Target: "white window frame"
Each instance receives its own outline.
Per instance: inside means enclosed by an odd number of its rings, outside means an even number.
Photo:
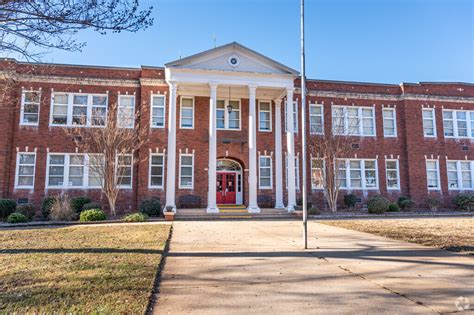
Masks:
[[[149,182],[148,188],[153,189],[162,189],[163,191],[165,184],[165,168],[166,170],[165,163],[165,158],[166,158],[164,153],[150,153],[149,160],[149,171],[148,184]],[[162,185],[152,185],[152,167],[159,167],[156,165],[152,165],[152,157],[154,157],[155,156],[162,156],[163,160],[162,171]]]
[[[331,127],[334,134],[339,135],[353,136],[364,137],[376,137],[376,114],[374,106],[359,106],[337,105],[331,105]],[[372,113],[372,117],[373,130],[372,134],[364,134],[364,121],[363,110],[370,110]],[[358,129],[357,133],[352,132],[349,128],[349,120],[348,109],[357,109]],[[334,130],[335,126],[334,125],[334,109],[339,109],[337,108],[341,108],[343,113],[342,120],[343,118],[343,130],[342,134],[339,130]]]
[[[259,172],[258,177],[259,185],[259,189],[272,189],[273,187],[273,169],[272,156],[268,155],[260,155],[259,158],[259,169],[258,167]],[[270,169],[270,175],[269,180],[270,178],[270,184],[269,186],[265,186],[261,184],[261,178],[262,178],[261,174],[261,170],[262,168],[266,168]],[[270,165],[268,166],[262,166],[261,161],[262,158],[267,159],[269,159]]]
[[[299,157],[297,156],[295,156],[295,179],[296,181],[295,186],[296,190],[299,190],[300,188],[300,183],[299,185],[300,180],[299,173]],[[285,171],[286,179],[285,177],[286,185],[286,189],[288,189],[288,183],[289,179],[288,172],[288,157],[286,154],[285,159]]]
[[[224,99],[220,98],[216,100],[219,101],[224,101],[224,128],[215,127],[218,130],[240,131],[241,131],[242,127],[242,103],[240,99]],[[234,102],[234,101],[239,103],[239,128],[229,128],[230,115],[227,110],[227,106],[228,106],[230,101]],[[217,108],[217,101],[216,104],[216,127],[217,125],[217,113],[218,109]]]
[[[392,108],[386,107],[382,109],[383,130],[384,136],[385,137],[394,137],[396,138],[398,136],[397,127],[396,108]],[[391,122],[393,119],[394,129],[394,135],[386,134],[385,130],[386,124],[386,120],[390,120]],[[393,118],[387,118],[384,116],[384,112],[392,112],[393,114]]]
[[[310,103],[309,106],[309,122],[310,134],[318,134],[323,135],[324,133],[324,106],[321,104],[314,103]],[[322,131],[320,132],[313,132],[313,127],[312,129],[313,122],[312,124],[312,119],[317,117],[321,117],[322,129]],[[320,108],[321,110],[321,114],[312,114],[311,112],[311,108]]]
[[[118,127],[120,128],[124,128],[133,129],[135,126],[135,111],[136,103],[135,105],[136,100],[135,95],[119,95],[118,98],[117,115],[118,123]],[[123,124],[123,120],[119,119],[121,114],[121,109],[122,107],[127,108],[131,108],[131,111],[132,115],[131,120],[132,124],[130,125],[125,125]],[[131,99],[132,101],[132,106],[125,106],[121,105],[122,99]]]
[[[474,190],[474,161],[472,160],[447,160],[446,163],[447,173],[448,190],[455,191],[470,191]],[[469,163],[470,167],[471,186],[466,188],[464,186],[462,175],[463,171],[461,167],[461,163]],[[455,163],[456,165],[457,181],[457,185],[458,187],[451,188],[449,182],[449,172],[453,172],[448,169],[448,163]]]
[[[474,119],[471,119],[471,115],[474,115],[474,111],[472,110],[445,109],[442,110],[443,126],[443,134],[445,138],[458,139],[474,139]],[[465,112],[466,114],[467,136],[459,136],[459,132],[457,114],[459,112]],[[448,120],[453,122],[453,136],[447,136],[445,133],[445,121],[449,121]],[[453,119],[445,119],[443,115],[447,112],[451,112]]]
[[[299,128],[298,121],[298,103],[297,101],[293,101],[293,117],[294,129],[294,133],[298,133]],[[285,105],[285,109],[284,113],[285,117],[285,132],[288,132],[287,112],[287,107],[288,102],[286,100]]]
[[[160,129],[164,129],[166,125],[166,95],[160,94],[151,94],[150,99],[150,109],[151,107],[150,116],[150,127],[154,129],[155,128]],[[163,98],[163,126],[159,126],[153,125],[153,113],[155,108],[161,108],[161,106],[154,106],[153,103],[153,99],[154,97],[158,97]]]
[[[324,159],[320,158],[311,158],[311,189],[314,190],[324,190],[325,174],[325,163]],[[318,160],[322,162],[322,167],[321,172],[323,180],[322,185],[323,186],[318,186],[314,185],[313,176],[313,170],[317,169],[321,169],[315,166],[315,161],[319,161]]]
[[[81,127],[102,128],[106,127],[107,123],[108,109],[109,94],[85,93],[80,93],[58,92],[51,93],[50,112],[49,123],[49,127]],[[73,119],[73,103],[74,95],[78,95],[82,96],[86,95],[88,97],[87,106],[87,110],[86,125],[76,125],[72,123]],[[66,95],[68,100],[67,104],[63,105],[67,106],[67,112],[66,117],[67,121],[66,124],[53,124],[54,95]],[[105,112],[104,125],[92,125],[92,107],[105,107]],[[94,96],[97,97],[105,97],[106,101],[104,106],[100,105],[93,105],[92,101]]]
[[[195,98],[192,96],[181,96],[180,99],[180,129],[194,129],[195,123]],[[192,100],[192,126],[183,126],[183,101],[184,99],[188,99]]]
[[[23,126],[37,126],[39,125],[41,105],[41,91],[31,90],[23,90],[22,93],[21,100],[20,119],[19,123]],[[38,109],[38,110],[37,114],[38,118],[36,123],[32,123],[26,122],[24,120],[24,109],[26,101],[26,93],[34,93],[38,94],[38,103],[34,102],[28,102],[28,104],[33,104],[37,105]]]
[[[437,191],[441,190],[440,174],[439,161],[438,159],[426,159],[425,162],[425,170],[427,186],[428,191]],[[436,171],[437,177],[437,187],[429,187],[428,172],[429,171],[433,171],[435,170]],[[436,169],[432,169],[428,169],[428,163],[426,162],[435,162],[436,164]]]
[[[436,116],[436,113],[434,108],[422,108],[422,120],[423,134],[425,138],[436,138],[437,136]],[[430,119],[424,118],[423,113],[425,112],[431,112],[432,114],[433,128],[433,135],[427,135],[425,131],[425,120],[429,120]]]
[[[16,163],[15,181],[14,186],[15,189],[34,189],[35,181],[36,169],[36,165],[37,157],[36,152],[17,152]],[[22,164],[22,166],[33,166],[33,174],[31,175],[26,175],[28,176],[32,176],[33,180],[32,185],[19,185],[19,179],[20,173],[19,175],[20,163],[20,156],[22,155],[33,155],[34,157],[34,164]]]
[[[194,168],[195,170],[194,163],[194,155],[193,153],[189,154],[187,153],[185,154],[180,154],[179,161],[179,189],[186,189],[193,190],[194,188]],[[181,181],[182,167],[182,157],[185,156],[190,157],[192,158],[191,173],[191,186],[183,186]],[[190,166],[185,166],[188,167]]]
[[[398,191],[400,190],[400,179],[399,160],[397,159],[386,159],[385,162],[385,166],[386,182],[386,186],[387,190]],[[387,167],[387,163],[389,162],[395,162],[396,164],[396,170],[395,168],[397,175],[397,186],[395,187],[389,187],[388,178],[389,180],[388,174],[388,170],[393,171],[393,169],[388,169]]]
[[[335,162],[335,167],[339,167],[337,162],[343,161],[345,166],[346,186],[340,186],[340,190],[379,190],[379,185],[380,185],[379,181],[378,164],[378,159],[359,159],[351,158],[349,159],[338,159],[336,163]],[[361,178],[361,187],[351,187],[351,179],[350,172],[351,170],[350,165],[350,161],[359,161],[360,166]],[[366,187],[366,174],[365,161],[371,161],[375,162],[375,175],[376,185],[373,187]]]
[[[62,153],[58,152],[58,153],[54,152],[54,153],[50,152],[47,155],[45,186],[48,189],[101,189],[101,185],[95,186],[89,186],[89,157],[94,154],[78,153]],[[84,156],[83,182],[83,186],[69,186],[69,178],[70,156],[72,155],[80,155]],[[64,155],[64,166],[63,164],[64,169],[63,176],[63,185],[59,186],[50,186],[49,183],[50,161],[50,157],[53,155]]]
[[[124,165],[124,167],[130,167],[131,172],[130,173],[130,185],[124,185],[120,184],[117,186],[121,189],[131,189],[133,188],[133,184],[134,162],[134,158],[133,154],[129,153],[125,154],[120,154],[116,155],[116,169],[119,167],[119,163],[118,158],[121,156],[129,156],[131,157],[130,162],[131,160],[131,164],[129,165]],[[116,182],[118,183],[118,175],[116,170]]]
[[[272,101],[270,100],[259,100],[258,103],[258,121],[259,131],[262,132],[272,132]],[[260,114],[261,112],[268,113],[269,115],[269,129],[262,129],[261,119],[260,118]],[[264,103],[268,103],[269,105],[269,110],[262,110],[261,108],[261,104]]]

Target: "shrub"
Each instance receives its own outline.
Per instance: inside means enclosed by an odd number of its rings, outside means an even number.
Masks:
[[[83,206],[86,204],[91,203],[91,199],[87,197],[79,196],[81,197],[76,197],[71,199],[70,204],[71,202],[71,208],[74,212],[79,214],[83,209]]]
[[[36,213],[36,207],[32,204],[26,203],[28,204],[22,204],[18,206],[17,207],[16,212],[24,215],[30,220],[32,220]]]
[[[14,200],[8,199],[0,199],[0,219],[7,219],[8,216],[14,212],[15,212],[16,207],[16,203]]]
[[[127,215],[123,220],[123,221],[128,222],[143,222],[148,220],[148,215],[147,215],[143,213],[134,213]]]
[[[441,203],[439,199],[437,198],[431,197],[427,197],[429,198],[426,198],[425,202],[428,207],[431,211],[437,211]]]
[[[401,209],[406,211],[409,210],[415,206],[415,202],[412,200],[408,198],[400,202],[400,207]]]
[[[457,206],[459,209],[471,211],[474,210],[474,195],[472,194],[458,194],[453,200],[453,201]]]
[[[91,202],[84,204],[82,208],[82,211],[94,209],[98,209],[102,210],[102,206],[98,203],[94,202]]]
[[[377,195],[370,197],[367,202],[367,206],[369,214],[370,213],[379,214],[383,213],[387,211],[390,203],[386,198],[380,195]]]
[[[348,194],[344,196],[344,204],[348,207],[355,207],[357,201],[357,197],[353,194]]]
[[[389,212],[398,212],[400,209],[399,205],[396,203],[390,203],[388,209]]]
[[[43,199],[41,209],[43,219],[48,219],[51,211],[51,209],[56,200],[56,197],[54,197],[50,196],[52,197],[47,197]]]
[[[54,202],[51,208],[50,217],[52,220],[59,221],[68,221],[72,220],[76,217],[76,213],[71,209],[70,199],[68,198],[67,194],[61,194],[56,197]]]
[[[160,199],[156,198],[149,198],[151,199],[146,199],[142,201],[139,207],[139,211],[149,216],[160,216],[162,212],[161,206]]]
[[[22,214],[17,212],[13,212],[8,216],[7,221],[9,223],[20,223],[29,222],[28,217]]]
[[[317,215],[321,214],[321,210],[317,207],[314,205],[312,205],[312,207],[308,209],[308,214],[311,215]]]
[[[80,215],[80,221],[82,222],[99,221],[106,220],[106,216],[104,212],[100,209],[91,209],[87,210],[83,210]]]

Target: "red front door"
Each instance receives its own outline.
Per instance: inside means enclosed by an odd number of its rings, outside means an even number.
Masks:
[[[218,204],[236,204],[236,173],[231,173],[217,172],[217,194],[216,198]]]

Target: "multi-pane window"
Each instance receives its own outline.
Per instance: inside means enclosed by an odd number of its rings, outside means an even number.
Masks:
[[[17,162],[15,182],[15,188],[34,188],[35,167],[36,157],[36,153],[27,153],[19,152],[17,155]]]
[[[117,184],[122,188],[131,188],[132,186],[132,176],[133,160],[133,156],[130,154],[124,154],[122,155],[118,155],[117,158],[117,168],[116,172]]]
[[[181,154],[180,156],[179,173],[180,171],[179,178],[179,188],[191,189],[193,188],[194,170],[194,155],[192,154]]]
[[[293,101],[292,104],[293,104],[292,108],[293,116],[293,130],[296,134],[298,131],[298,105],[296,101]],[[288,118],[287,114],[288,110],[288,102],[285,102],[285,131],[288,131]]]
[[[426,160],[427,185],[429,191],[430,190],[438,190],[440,189],[439,170],[439,164],[438,160]]]
[[[241,109],[240,101],[236,100],[217,100],[216,117],[216,125],[217,129],[222,129],[239,130],[240,128]]]
[[[345,135],[375,136],[375,112],[373,107],[337,106],[332,106],[332,126],[334,134]]]
[[[271,131],[272,127],[271,120],[271,102],[269,101],[260,101],[259,104],[259,131]]]
[[[259,159],[259,188],[262,189],[271,189],[272,187],[272,158],[269,156],[260,156]]]
[[[423,124],[423,128],[424,136],[427,137],[436,137],[436,129],[435,114],[435,110],[432,108],[425,108],[422,110]]]
[[[194,98],[186,97],[181,97],[181,101],[180,122],[180,128],[187,129],[193,129],[194,127]]]
[[[386,177],[387,189],[390,190],[396,190],[400,189],[399,169],[398,160],[386,160],[385,167],[386,165]]]
[[[295,157],[295,188],[298,189],[299,189],[299,161],[298,157]],[[285,159],[286,181],[286,187],[288,190],[288,184],[289,180],[288,175],[288,158],[286,155]]]
[[[40,92],[34,91],[23,91],[22,96],[21,110],[20,117],[20,125],[26,125],[37,126],[39,121],[40,99]]]
[[[165,124],[165,96],[163,95],[152,95],[151,98],[151,127],[154,128],[164,128]]]
[[[135,97],[130,95],[120,95],[118,99],[118,117],[117,115],[118,123],[119,128],[134,128],[135,112]]]
[[[323,111],[323,107],[322,105],[314,104],[310,104],[309,108],[310,124],[310,133],[313,134],[323,134],[324,132],[324,127],[323,122],[324,124]]]
[[[338,181],[339,187],[346,189],[378,189],[377,161],[370,159],[349,159],[347,160],[338,160],[337,163]]]
[[[323,159],[313,158],[311,160],[311,179],[312,189],[323,189],[324,187],[324,163]]]
[[[105,126],[106,122],[107,108],[107,95],[98,95],[75,93],[54,93],[52,96],[52,107],[50,124],[53,126]]]
[[[47,173],[46,188],[100,188],[102,183],[101,178],[101,166],[104,162],[103,155],[99,154],[87,154],[49,153],[47,159]]]
[[[396,122],[396,112],[395,108],[384,108],[383,111],[383,120],[384,136],[387,137],[396,137],[397,135]]]
[[[149,183],[149,187],[154,188],[163,188],[164,186],[164,158],[165,160],[164,154],[151,154],[150,157]]]
[[[448,188],[454,190],[470,190],[474,189],[474,161],[467,161],[447,161],[448,183]]]
[[[456,110],[443,110],[443,120],[444,136],[448,138],[474,138],[474,111]]]

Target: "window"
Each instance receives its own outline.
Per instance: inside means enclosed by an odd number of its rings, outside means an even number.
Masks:
[[[164,154],[152,154],[150,155],[149,186],[151,188],[163,188],[164,186],[164,158],[165,160]]]
[[[21,106],[20,121],[20,125],[24,125],[37,126],[39,122],[40,97],[40,92],[34,91],[23,91],[22,95]]]
[[[101,188],[101,174],[96,166],[104,163],[103,156],[102,154],[79,154],[57,153],[49,153],[47,159],[47,164],[46,187],[49,188]]]
[[[117,182],[118,186],[122,188],[132,188],[132,176],[133,160],[133,156],[130,154],[124,154],[122,155],[118,155],[117,158],[117,174],[116,172]]]
[[[151,112],[151,127],[154,128],[164,128],[165,124],[165,96],[163,95],[152,95],[151,98],[152,109]]]
[[[294,129],[293,129],[295,133],[298,133],[298,105],[296,101],[294,101],[293,104],[293,119]],[[285,104],[285,130],[288,131],[287,112],[287,101]]]
[[[181,102],[180,123],[180,128],[185,129],[193,129],[194,127],[194,98],[182,97],[181,98]]]
[[[18,152],[17,157],[15,183],[15,188],[34,188],[35,167],[36,157],[36,153],[28,153]]]
[[[135,97],[127,95],[119,95],[118,104],[118,126],[121,128],[134,128],[135,112]]]
[[[106,122],[107,108],[107,95],[98,95],[74,93],[53,93],[52,98],[52,108],[51,112],[50,125],[55,126],[105,126]]]
[[[272,129],[271,116],[271,102],[269,101],[259,101],[259,131],[271,131]]]
[[[346,160],[337,160],[338,175],[338,179],[339,187],[346,189],[378,189],[378,184],[377,161],[370,159],[350,159]]]
[[[427,183],[428,190],[439,190],[440,188],[439,171],[439,167],[438,160],[426,160]]]
[[[343,106],[332,106],[332,126],[334,134],[345,135],[375,136],[375,116],[373,107],[365,107]]]
[[[433,108],[425,108],[422,110],[423,124],[423,128],[424,136],[427,137],[436,137],[436,129],[435,116],[435,112]]]
[[[463,160],[461,161],[447,161],[448,181],[448,189],[453,190],[474,190],[474,161],[469,161]]]
[[[444,136],[447,138],[474,138],[474,111],[454,110],[443,110],[443,120]]]
[[[323,113],[323,106],[321,105],[314,104],[310,104],[309,108],[310,124],[310,133],[313,134],[323,134],[324,132],[324,126],[323,124],[324,120]]]
[[[259,188],[262,189],[271,189],[272,187],[272,158],[269,156],[260,156],[259,159]]]
[[[295,187],[297,189],[299,189],[299,161],[298,157],[295,157],[295,182],[296,180]],[[289,183],[288,174],[288,158],[286,155],[285,160],[286,179],[286,187],[288,190],[288,181]]]
[[[384,108],[383,111],[383,119],[384,137],[396,137],[397,135],[396,120],[396,112],[395,108]]]
[[[312,158],[311,161],[311,179],[312,189],[323,189],[324,187],[324,162],[322,159]]]
[[[180,157],[180,169],[179,184],[179,188],[188,189],[193,189],[194,165],[194,155],[192,154],[181,154]]]
[[[398,160],[386,160],[386,175],[387,189],[390,190],[399,190],[400,188],[399,173],[399,169]]]
[[[216,117],[216,121],[217,119],[216,125],[217,129],[240,130],[240,115],[241,117],[240,110],[240,101],[236,100],[217,100]],[[230,113],[228,112],[231,108]]]

